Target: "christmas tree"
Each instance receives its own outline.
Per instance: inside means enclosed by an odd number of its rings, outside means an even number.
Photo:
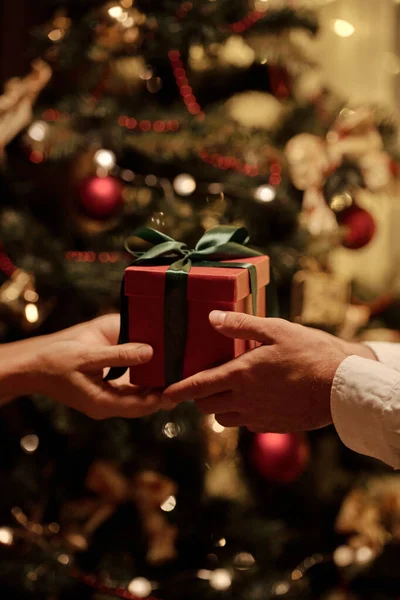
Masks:
[[[351,249],[365,247],[375,234],[373,217],[358,202],[363,189],[375,193],[391,183],[395,169],[394,127],[387,117],[371,107],[350,107],[324,87],[310,50],[319,25],[309,6],[295,9],[282,0],[256,1],[231,0],[153,3],[146,0],[64,2],[46,23],[33,32],[34,71],[28,78],[10,82],[0,105],[0,131],[3,147],[23,127],[21,135],[8,145],[4,165],[4,197],[0,222],[1,332],[3,342],[54,331],[119,308],[120,280],[130,258],[123,245],[138,226],[148,225],[192,246],[207,229],[219,224],[246,224],[253,244],[270,256],[283,316],[351,337],[364,321],[346,322],[350,289],[329,271],[328,253],[339,243]],[[386,515],[368,521],[369,487],[356,489],[343,506],[335,530],[333,522],[357,475],[385,472],[385,467],[347,452],[330,429],[305,437],[295,434],[251,434],[222,428],[213,418],[204,421],[191,404],[131,422],[120,419],[97,423],[42,396],[21,399],[2,409],[2,485],[0,543],[0,588],[6,598],[158,598],[168,600],[184,598],[323,598],[346,585],[349,599],[373,586],[382,593],[384,577],[388,598],[397,585],[374,559],[388,535],[397,536]],[[390,477],[378,490],[384,499],[395,486]],[[312,286],[313,306],[307,305],[305,286]],[[41,90],[33,114],[29,110]],[[340,546],[352,534],[352,543]]]

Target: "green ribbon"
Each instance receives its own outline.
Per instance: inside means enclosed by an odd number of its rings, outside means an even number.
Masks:
[[[133,237],[139,238],[153,246],[145,252],[133,252],[129,246],[129,241],[125,244],[126,250],[136,258],[130,266],[155,265],[170,265],[166,273],[164,304],[165,380],[167,386],[182,379],[186,340],[187,316],[187,281],[192,265],[219,268],[246,268],[249,275],[253,314],[257,314],[257,271],[254,263],[234,262],[227,263],[223,261],[261,256],[260,252],[249,248],[245,245],[250,240],[247,231],[244,227],[220,226],[208,230],[199,241],[194,249],[190,249],[184,244],[160,232],[150,228],[142,228],[136,231]],[[118,344],[129,343],[129,321],[128,298],[125,294],[123,279],[121,289],[121,324]],[[113,380],[122,376],[127,369],[115,367],[107,375],[106,380]],[[268,286],[272,292],[270,300],[272,307],[277,307],[275,292],[272,287]]]

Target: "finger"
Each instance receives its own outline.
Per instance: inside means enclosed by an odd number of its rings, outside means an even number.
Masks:
[[[103,346],[97,349],[90,351],[85,357],[81,367],[85,370],[92,370],[103,369],[109,367],[129,367],[150,361],[153,355],[153,349],[149,346],[145,344],[130,343],[126,344],[112,346]]]
[[[207,398],[197,400],[196,404],[201,413],[206,414],[216,414],[225,413],[234,410],[235,406],[235,397],[234,393],[231,389],[230,391],[219,393],[221,394],[216,394]]]
[[[98,331],[103,335],[105,339],[109,341],[109,343],[113,345],[117,344],[119,336],[120,326],[120,316],[117,314],[107,314],[96,319],[92,321],[91,325],[95,326]]]
[[[287,328],[287,322],[282,319],[270,319],[252,316],[247,314],[232,312],[212,311],[209,317],[211,324],[221,333],[232,338],[258,341],[266,344],[270,344],[275,342],[280,332]]]
[[[221,426],[226,427],[238,427],[244,424],[244,417],[238,413],[234,412],[229,412],[216,416],[216,420]]]
[[[232,386],[230,379],[235,361],[231,361],[230,363],[205,371],[199,373],[175,384],[166,389],[163,396],[165,400],[177,403],[184,401],[209,397],[209,396],[229,390]]]

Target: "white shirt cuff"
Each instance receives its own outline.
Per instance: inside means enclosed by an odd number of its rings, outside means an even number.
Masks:
[[[379,362],[399,371],[400,371],[400,344],[396,343],[380,342],[364,342],[364,345],[370,347],[375,354]]]
[[[331,410],[333,422],[340,438],[345,445],[356,452],[379,459],[397,469],[400,469],[400,373],[380,363],[356,356],[350,356],[344,360],[337,370],[332,386],[331,397]]]

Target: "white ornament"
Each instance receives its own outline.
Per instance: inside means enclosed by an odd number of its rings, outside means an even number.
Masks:
[[[283,109],[281,103],[271,94],[255,91],[250,91],[237,94],[228,100],[225,105],[231,118],[247,128],[271,129],[276,126],[282,115]]]
[[[249,67],[254,62],[255,56],[255,52],[244,40],[241,36],[230,36],[222,46],[219,55],[219,60],[224,63],[226,63],[236,67],[243,68]]]

